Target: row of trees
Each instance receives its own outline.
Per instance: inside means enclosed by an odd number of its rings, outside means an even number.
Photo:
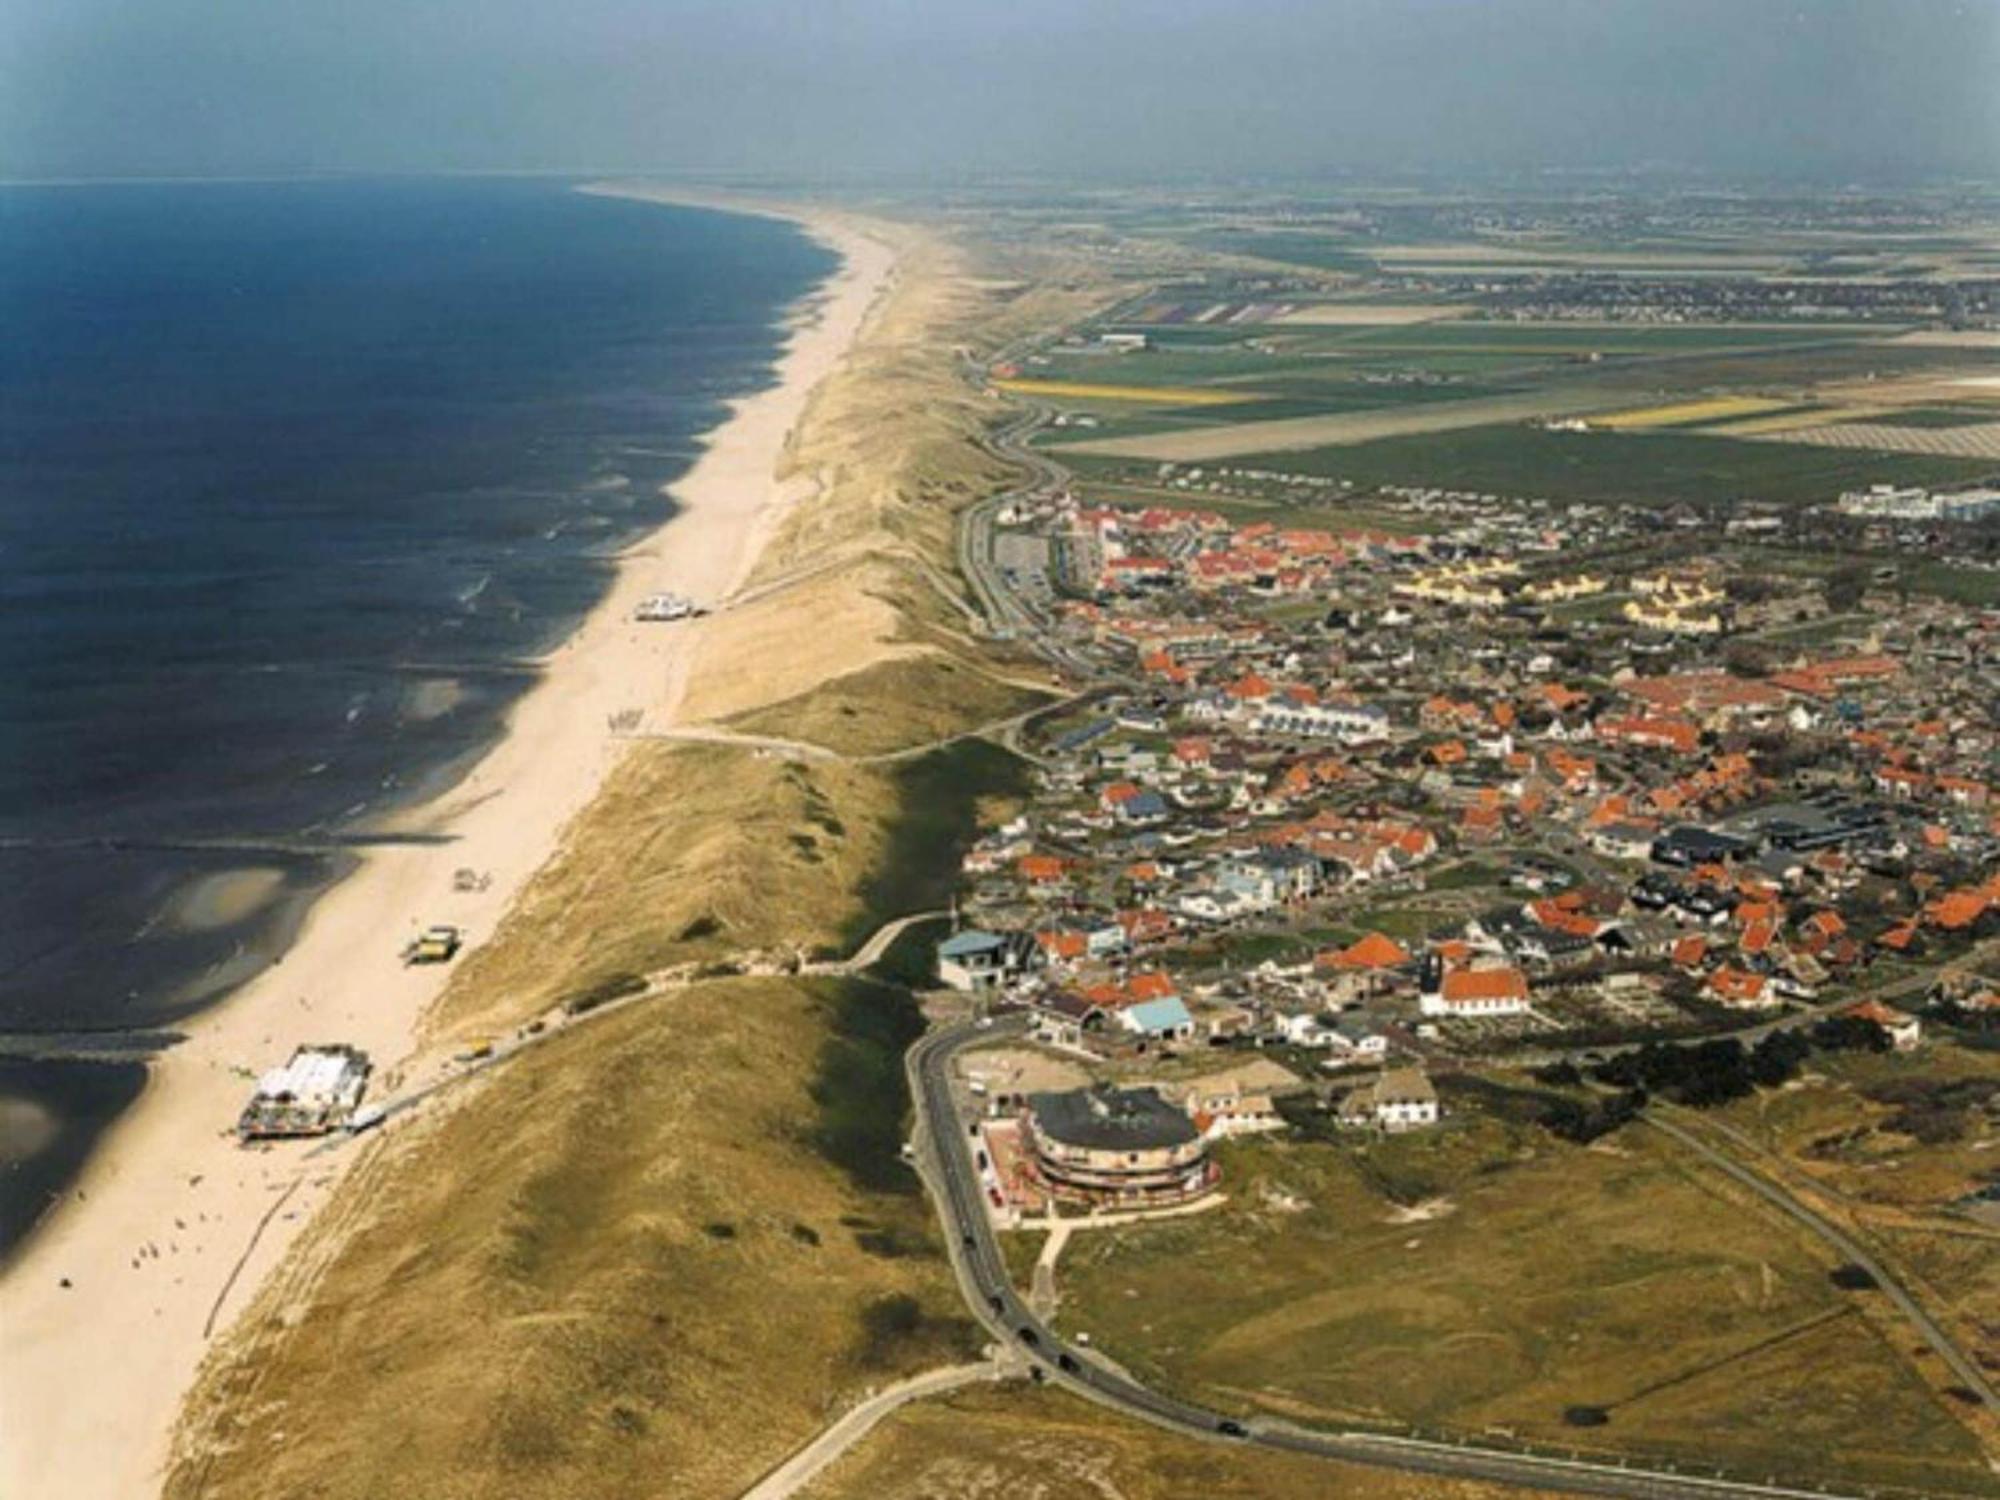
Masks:
[[[1653,1043],[1612,1057],[1591,1068],[1589,1077],[1620,1091],[1594,1104],[1568,1098],[1549,1104],[1541,1123],[1565,1139],[1587,1141],[1614,1130],[1634,1117],[1652,1097],[1662,1097],[1690,1107],[1707,1108],[1749,1096],[1761,1088],[1777,1087],[1795,1077],[1814,1051],[1886,1051],[1890,1042],[1882,1028],[1865,1019],[1836,1015],[1819,1020],[1809,1031],[1773,1031],[1749,1047],[1736,1038],[1719,1038],[1692,1044]],[[1562,1086],[1582,1085],[1586,1075],[1573,1064],[1562,1062],[1538,1073],[1541,1082]]]

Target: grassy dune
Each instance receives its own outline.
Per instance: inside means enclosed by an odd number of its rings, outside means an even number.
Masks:
[[[972,1391],[899,1411],[805,1492],[807,1500],[1052,1500],[1055,1496],[1092,1495],[1128,1500],[1350,1500],[1538,1500],[1541,1492],[1347,1466],[1290,1455],[1223,1447],[1163,1433],[1089,1407],[1059,1393],[1017,1389]]]
[[[1128,1235],[1078,1238],[1062,1262],[1063,1321],[1140,1374],[1219,1406],[1470,1433],[1496,1428],[1568,1446],[1722,1464],[1750,1473],[1871,1480],[1925,1491],[1995,1492],[1973,1437],[1910,1364],[1897,1320],[1829,1281],[1832,1261],[1819,1244],[1639,1131],[1586,1151],[1490,1120],[1466,1119],[1436,1135],[1345,1146],[1279,1142],[1232,1147],[1225,1160],[1234,1196],[1225,1211]],[[1605,1410],[1608,1424],[1577,1428],[1567,1415],[1580,1406]]]
[[[1030,711],[1053,696],[991,675],[965,660],[934,651],[880,661],[793,698],[731,719],[731,727],[746,732],[790,738],[857,756],[879,755],[928,744],[963,731],[968,724],[992,723]]]
[[[834,950],[872,914],[855,892],[888,858],[899,811],[894,768],[790,761],[727,747],[638,745],[576,824],[557,858],[534,878],[494,940],[471,953],[431,1020],[435,1030],[458,1035],[505,1029],[583,991],[670,965],[746,952]]]
[[[737,1492],[823,1421],[834,1393],[969,1352],[977,1342],[942,1272],[924,1202],[894,1157],[902,1110],[898,1056],[916,1022],[894,991],[745,980],[705,985],[564,1035],[499,1072],[478,1101],[443,1120],[376,1181],[362,1219],[312,1291],[292,1304],[258,1307],[247,1341],[212,1370],[197,1411],[204,1434],[172,1476],[170,1497],[252,1495],[374,1500],[383,1495],[603,1497]],[[909,1298],[916,1317],[882,1316]]]

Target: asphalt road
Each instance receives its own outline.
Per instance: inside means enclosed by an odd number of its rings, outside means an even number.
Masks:
[[[1711,1500],[1731,1496],[1815,1500],[1833,1492],[1772,1482],[1760,1484],[1361,1432],[1309,1430],[1266,1419],[1240,1419],[1166,1396],[1097,1363],[1088,1352],[1070,1348],[1014,1293],[995,1238],[971,1146],[971,1132],[953,1097],[950,1075],[952,1057],[970,1044],[1020,1034],[1026,1023],[1016,1016],[983,1026],[966,1021],[936,1029],[912,1047],[905,1061],[918,1121],[914,1145],[917,1167],[940,1210],[952,1263],[969,1307],[1002,1345],[1040,1371],[1043,1379],[1101,1405],[1194,1438],[1295,1452],[1356,1464],[1627,1500]]]
[[[961,511],[957,534],[957,563],[993,633],[1000,638],[1023,640],[1056,666],[1088,681],[1105,675],[1101,666],[1053,637],[1046,614],[1011,588],[994,563],[993,530],[997,513],[1012,502],[1055,494],[1068,485],[1068,470],[1027,444],[1028,437],[1052,420],[1053,409],[1032,404],[987,439],[987,446],[996,456],[1027,471],[1026,481]]]

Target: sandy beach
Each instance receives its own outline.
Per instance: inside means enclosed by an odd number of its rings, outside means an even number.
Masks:
[[[253,1074],[283,1061],[300,1042],[343,1041],[365,1048],[376,1061],[375,1097],[447,1069],[452,1042],[425,1039],[424,1015],[451,975],[448,968],[404,968],[397,953],[414,928],[443,921],[461,926],[474,946],[494,930],[525,881],[559,846],[565,826],[591,799],[621,751],[610,721],[634,714],[651,726],[675,723],[692,655],[731,630],[727,612],[692,626],[635,626],[631,614],[639,598],[664,589],[719,603],[744,581],[775,524],[811,489],[810,479],[778,483],[774,470],[811,391],[841,361],[890,276],[894,253],[846,220],[747,204],[744,209],[794,218],[844,258],[841,267],[800,312],[770,388],[736,403],[688,475],[671,488],[679,513],[624,556],[611,590],[514,710],[505,735],[459,786],[396,822],[396,830],[442,834],[438,841],[382,847],[318,902],[283,960],[191,1026],[187,1040],[158,1060],[143,1096],[101,1143],[85,1173],[0,1279],[0,1495],[122,1500],[156,1493],[175,1415],[208,1347],[228,1330],[363,1147],[314,1153],[314,1142],[246,1151],[230,1131]],[[600,189],[673,202],[740,205],[665,191]],[[455,891],[453,873],[467,866],[491,876],[484,890]]]

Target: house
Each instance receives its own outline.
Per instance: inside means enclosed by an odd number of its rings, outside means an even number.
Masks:
[[[1526,973],[1512,965],[1498,965],[1480,968],[1454,968],[1443,972],[1435,991],[1426,986],[1419,994],[1419,1012],[1425,1016],[1456,1018],[1503,1016],[1525,1014],[1529,1008],[1529,988]]]
[[[1148,788],[1121,801],[1113,810],[1113,816],[1123,823],[1142,826],[1159,823],[1168,817],[1170,809],[1165,799],[1158,791]]]
[[[1921,1023],[1917,1017],[1894,1009],[1877,1001],[1870,1000],[1848,1007],[1841,1013],[1845,1016],[1873,1023],[1885,1033],[1893,1050],[1897,1052],[1911,1052],[1919,1046],[1921,1039]]]
[[[1087,957],[1095,959],[1107,958],[1125,951],[1128,943],[1126,928],[1114,919],[1096,921],[1082,929]]]
[[[1673,827],[1653,842],[1650,852],[1653,862],[1678,868],[1683,868],[1735,859],[1747,855],[1754,848],[1747,840],[1692,825],[1683,824]]]
[[[1389,1052],[1389,1037],[1374,1024],[1359,1014],[1342,1014],[1334,1018],[1326,1043],[1342,1063],[1380,1063]],[[1335,1066],[1330,1060],[1325,1066]]]
[[[1334,738],[1350,744],[1362,744],[1387,738],[1389,733],[1389,715],[1379,704],[1355,702],[1296,703],[1287,701],[1270,704],[1251,723],[1255,732],[1313,738]]]
[[[1311,1049],[1332,1047],[1337,1034],[1328,1019],[1315,1012],[1295,1012],[1278,1015],[1274,1021],[1277,1034],[1286,1044]]]
[[[1268,908],[1252,897],[1232,890],[1220,890],[1184,892],[1175,899],[1174,907],[1179,914],[1198,923],[1221,926],[1246,919]]]
[[[1287,847],[1260,848],[1249,855],[1228,859],[1216,871],[1216,884],[1221,889],[1249,897],[1266,907],[1310,898],[1318,888],[1320,862],[1306,851]]]
[[[1176,997],[1142,1001],[1129,1005],[1117,1014],[1120,1026],[1148,1041],[1162,1043],[1187,1039],[1194,1034],[1195,1024],[1183,1001]]]
[[[1777,994],[1768,976],[1725,965],[1709,976],[1706,987],[1707,995],[1717,1003],[1734,1009],[1763,1009],[1782,1004],[1782,997]]]
[[[1321,966],[1335,969],[1377,972],[1401,968],[1412,962],[1411,955],[1399,944],[1382,932],[1372,931],[1346,948],[1322,954],[1317,961]]]
[[[1281,1130],[1286,1126],[1268,1093],[1246,1091],[1239,1081],[1233,1078],[1203,1080],[1190,1087],[1182,1103],[1204,1138],[1211,1140]]]
[[[1595,725],[1598,738],[1606,743],[1630,745],[1639,748],[1660,748],[1682,755],[1693,755],[1699,748],[1700,731],[1698,726],[1688,721],[1676,718],[1631,715],[1601,717]]]
[[[937,944],[936,965],[939,982],[950,988],[968,992],[999,987],[1032,965],[1039,951],[1035,940],[1025,934],[998,934],[970,928]]]
[[[1037,996],[1030,1002],[1031,1032],[1034,1039],[1048,1045],[1080,1051],[1091,1051],[1093,1042],[1102,1038],[1109,1028],[1109,1011],[1069,990],[1050,990]]]
[[[1631,861],[1646,860],[1652,852],[1656,831],[1651,825],[1620,820],[1604,824],[1593,829],[1588,836],[1588,842],[1594,851],[1608,858]]]
[[[1434,1086],[1420,1068],[1387,1069],[1370,1082],[1349,1093],[1340,1105],[1339,1117],[1342,1125],[1396,1132],[1433,1125],[1439,1120],[1439,1102]]]

